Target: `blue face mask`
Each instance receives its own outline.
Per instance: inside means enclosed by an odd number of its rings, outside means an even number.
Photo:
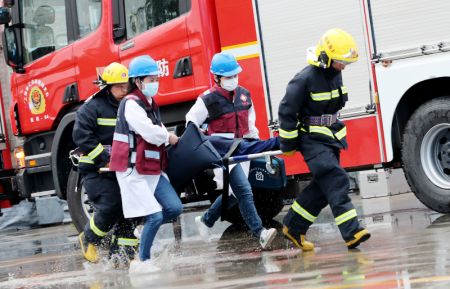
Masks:
[[[153,82],[149,83],[143,83],[143,87],[142,92],[146,97],[152,97],[156,95],[158,91],[159,86],[159,82]]]

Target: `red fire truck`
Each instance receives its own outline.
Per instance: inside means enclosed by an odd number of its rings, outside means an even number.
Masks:
[[[12,180],[15,175],[15,170],[12,164],[11,152],[10,147],[9,137],[6,130],[7,126],[5,115],[4,105],[2,100],[3,98],[2,91],[2,87],[0,84],[0,152],[1,150],[0,157],[0,215],[2,217],[1,208],[6,208],[11,206],[11,204],[16,203],[18,199],[17,193],[14,192],[12,185]]]
[[[10,81],[12,102],[9,110],[13,134],[24,137],[23,150],[24,164],[15,177],[21,196],[28,198],[56,195],[62,198],[70,197],[78,187],[68,154],[74,147],[71,135],[76,109],[98,89],[92,82],[106,65],[115,60],[127,65],[134,56],[148,54],[158,60],[161,70],[161,83],[157,100],[161,107],[164,122],[170,127],[184,122],[184,115],[198,95],[214,84],[208,70],[213,53],[227,51],[235,55],[243,68],[239,81],[251,91],[257,115],[257,125],[264,139],[271,135],[270,123],[276,122],[278,106],[287,83],[305,64],[306,48],[315,45],[323,32],[330,28],[339,27],[350,32],[357,40],[360,50],[360,61],[345,69],[343,77],[350,99],[340,116],[347,123],[349,150],[343,153],[342,164],[349,169],[375,168],[403,166],[408,182],[419,199],[429,207],[440,212],[450,212],[450,3],[413,0],[390,1],[386,0],[310,1],[286,0],[105,0],[7,0],[0,13],[5,29],[3,41],[7,64],[14,70]],[[292,184],[308,171],[300,155],[286,159],[286,169]]]

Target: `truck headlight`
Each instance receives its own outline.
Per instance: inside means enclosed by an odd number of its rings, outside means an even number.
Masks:
[[[14,150],[14,155],[16,160],[16,164],[18,168],[24,168],[25,166],[25,154],[23,148],[24,147],[19,147]]]

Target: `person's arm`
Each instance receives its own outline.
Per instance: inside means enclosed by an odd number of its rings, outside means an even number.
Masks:
[[[208,111],[204,102],[201,97],[198,97],[197,100],[186,115],[186,126],[188,122],[192,122],[199,127],[205,122],[208,117]]]
[[[109,154],[103,147],[95,132],[98,128],[97,123],[98,114],[94,106],[86,103],[77,112],[77,113],[72,136],[75,143],[80,149],[83,154],[80,160],[81,163],[89,165],[94,165],[97,167],[103,167],[109,162]]]
[[[133,131],[142,136],[143,139],[149,143],[159,146],[168,142],[169,142],[169,133],[163,125],[162,127],[154,124],[151,119],[147,117],[146,111],[134,100],[130,99],[125,104],[125,109],[124,116],[129,126]]]
[[[306,99],[307,95],[306,90],[306,81],[298,73],[289,83],[286,90],[286,93],[281,102],[278,111],[279,125],[280,147],[283,152],[288,152],[295,151],[297,147],[297,143],[299,135],[297,126],[298,120],[297,114],[299,113],[302,105]]]
[[[257,139],[259,139],[259,131],[256,126],[256,115],[254,107],[253,103],[249,110],[248,119],[249,131],[245,136],[244,134],[244,138]]]

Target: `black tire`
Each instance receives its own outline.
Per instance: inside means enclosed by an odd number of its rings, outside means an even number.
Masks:
[[[264,225],[272,223],[273,218],[280,213],[283,207],[283,201],[281,192],[272,190],[257,189],[253,188],[253,191],[255,206],[260,217]],[[233,224],[241,226],[246,226],[240,212],[237,204],[233,208],[229,209],[224,219]]]
[[[84,188],[82,187],[80,179],[76,170],[72,169],[69,174],[67,186],[67,199],[69,211],[72,221],[78,232],[83,232],[84,228],[90,217],[90,213],[94,210],[88,203],[84,203],[87,199]]]
[[[8,179],[6,180],[0,181],[1,186],[3,187],[3,191],[6,192],[7,198],[9,201],[11,205],[15,205],[19,203],[20,202],[22,198],[19,196],[19,192],[15,191],[13,191],[11,183]]]
[[[450,96],[433,99],[420,106],[414,113],[409,120],[405,129],[402,146],[402,161],[406,177],[412,190],[421,202],[431,209],[441,213],[450,213]]]

